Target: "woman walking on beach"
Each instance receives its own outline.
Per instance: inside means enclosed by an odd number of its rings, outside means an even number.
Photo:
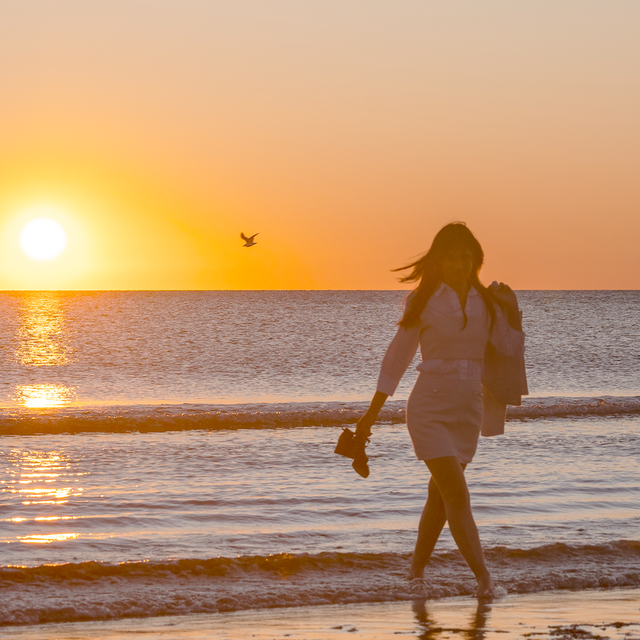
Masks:
[[[488,289],[479,282],[478,275],[484,259],[484,253],[478,241],[464,223],[451,223],[442,228],[434,238],[431,248],[423,257],[401,269],[412,269],[402,282],[419,282],[416,288],[409,296],[397,332],[384,357],[375,395],[365,415],[358,421],[355,439],[363,448],[385,400],[393,393],[420,345],[422,360],[418,367],[419,375],[407,403],[407,424],[417,458],[425,461],[431,475],[428,487],[428,497],[420,520],[417,540],[408,579],[421,578],[444,525],[448,521],[455,542],[478,581],[478,598],[493,597],[493,584],[485,562],[476,524],[473,518],[464,470],[475,454],[483,415],[481,376],[483,371],[485,350],[489,341],[500,354],[523,354],[524,339],[516,296],[507,285],[494,285]]]

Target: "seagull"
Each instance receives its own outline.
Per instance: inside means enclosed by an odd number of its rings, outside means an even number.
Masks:
[[[257,244],[254,240],[255,236],[259,234],[258,233],[251,235],[253,236],[248,237],[244,235],[245,234],[241,232],[240,236],[243,241],[244,239],[245,243],[243,246],[248,247],[255,246],[253,245]]]

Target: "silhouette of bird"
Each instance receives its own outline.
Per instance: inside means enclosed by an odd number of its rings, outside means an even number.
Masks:
[[[244,239],[245,243],[243,246],[248,247],[254,246],[257,242],[254,242],[254,238],[258,235],[258,233],[254,234],[253,235],[249,237],[245,236],[245,234],[241,232],[240,236],[243,241]]]

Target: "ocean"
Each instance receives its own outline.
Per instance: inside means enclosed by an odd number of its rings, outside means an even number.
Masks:
[[[473,593],[474,580],[446,530],[427,571],[428,583],[408,583],[404,578],[426,492],[428,470],[414,456],[404,422],[404,404],[417,374],[412,365],[380,416],[369,447],[371,476],[363,480],[332,450],[342,427],[354,425],[375,390],[378,368],[401,313],[404,291],[107,292],[5,292],[0,295],[0,456],[0,590],[0,626],[245,610],[257,608],[454,596]],[[518,293],[527,337],[526,361],[531,395],[510,410],[505,436],[481,439],[478,454],[467,471],[473,507],[489,563],[501,588],[510,593],[535,593],[546,590],[640,586],[640,434],[640,336],[638,291],[523,291]]]

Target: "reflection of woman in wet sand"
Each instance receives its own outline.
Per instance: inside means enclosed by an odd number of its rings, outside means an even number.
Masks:
[[[521,353],[524,345],[517,300],[512,290],[506,285],[488,288],[480,284],[477,276],[485,257],[480,244],[463,222],[446,225],[436,236],[430,249],[422,258],[406,267],[413,270],[400,281],[419,283],[409,297],[397,333],[384,358],[376,392],[369,408],[357,425],[356,438],[363,446],[387,397],[393,393],[420,345],[422,361],[418,367],[420,373],[407,404],[407,423],[417,458],[425,461],[431,473],[426,504],[421,517],[409,578],[420,578],[447,520],[456,543],[476,577],[478,584],[478,597],[484,598],[493,596],[493,584],[487,568],[472,511],[464,471],[475,453],[483,414],[481,380],[485,350],[489,341],[502,353]]]
[[[422,600],[414,600],[411,607],[415,616],[419,629],[415,629],[421,633],[415,637],[419,640],[432,640],[438,637],[442,637],[443,625],[442,619],[439,620],[432,617],[427,608],[427,599]],[[486,637],[488,617],[491,611],[490,605],[483,601],[479,601],[467,628],[469,629],[458,629],[462,636],[475,640],[482,640]],[[456,623],[456,628],[460,624]]]

